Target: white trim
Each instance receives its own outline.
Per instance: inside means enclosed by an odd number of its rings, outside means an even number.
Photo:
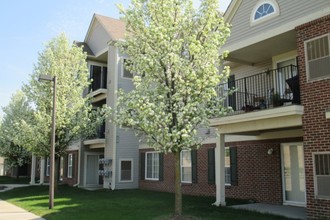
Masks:
[[[226,151],[229,150],[229,159],[230,163],[229,161],[229,167],[231,170],[231,163],[230,158],[231,160],[230,155],[230,147],[225,147],[225,155],[224,155],[226,159]],[[230,183],[226,183],[226,178],[225,179],[225,186],[231,186],[231,182],[230,180]],[[228,167],[227,165],[226,167],[226,163],[224,167],[225,169],[227,167],[228,168]],[[225,175],[226,177],[226,172],[225,171]],[[231,179],[231,175],[230,174],[230,179]]]
[[[159,181],[159,160],[160,156],[159,158],[160,154],[159,156],[160,152],[158,151],[147,151],[149,152],[145,152],[145,180]],[[158,178],[148,178],[147,175],[147,154],[158,154]],[[154,157],[151,158],[154,159]]]
[[[46,176],[49,177],[50,175],[50,159],[48,156],[46,159]]]
[[[281,157],[281,169],[282,187],[283,185],[282,189],[283,205],[290,205],[295,206],[306,207],[307,202],[306,188],[307,190],[306,181],[306,176],[305,179],[305,202],[300,202],[290,201],[286,200],[285,195],[285,185],[284,168],[284,161],[283,146],[288,145],[294,145],[298,146],[298,145],[302,146],[302,150],[304,151],[303,142],[289,142],[287,143],[281,143],[280,149]],[[305,163],[303,165],[305,170]],[[304,160],[304,158],[302,159]],[[304,162],[306,161],[302,161]]]
[[[180,163],[181,183],[192,183],[192,163],[191,150],[182,150],[180,153]],[[183,168],[182,163],[183,165],[182,160],[182,153],[184,152],[189,152],[190,154],[190,160],[191,176],[191,180],[189,181],[183,181],[182,179],[183,175],[182,177],[183,174],[182,169]],[[190,167],[188,166],[184,166],[188,168]]]
[[[250,25],[253,26],[262,23],[275,17],[279,16],[280,13],[278,3],[277,4],[276,0],[271,0],[263,1],[265,0],[260,0],[255,6],[252,11],[251,15],[250,16]],[[264,5],[265,4],[269,4],[273,7],[274,11],[274,12],[271,13],[261,17],[256,20],[254,18],[257,11],[260,6]]]
[[[67,159],[67,178],[72,178],[73,174],[72,176],[73,172],[73,154],[71,153],[69,153]],[[70,172],[70,168],[71,170],[71,175]],[[70,163],[71,161],[71,165]]]
[[[325,16],[329,14],[330,7],[327,7],[312,14],[307,15],[301,18],[297,19],[294,20],[276,28],[263,32],[256,36],[242,40],[233,42],[230,44],[226,44],[222,47],[220,51],[221,53],[226,50],[233,52],[240,49],[254,44],[273,37],[287,32],[293,30],[295,26],[296,27],[302,24],[304,24],[321,17]]]
[[[103,153],[93,152],[85,152],[84,155],[84,177],[83,184],[86,188],[88,186],[92,187],[95,186],[99,186],[100,184],[98,179],[98,184],[94,185],[96,184],[88,184],[87,186],[87,156],[89,155],[96,156],[100,157],[102,154]],[[97,169],[96,173],[98,171]]]
[[[314,198],[317,199],[330,200],[330,196],[321,196],[323,195],[319,196],[318,194],[317,185],[317,178],[315,166],[315,155],[328,154],[330,154],[330,151],[324,151],[320,152],[312,152],[313,172],[313,176],[314,192]],[[326,175],[326,176],[330,176],[330,175]]]
[[[306,78],[307,82],[312,82],[320,80],[322,80],[330,78],[330,73],[328,76],[324,76],[311,79],[310,80],[309,67],[309,63],[310,61],[308,60],[307,43],[327,36],[328,40],[328,49],[329,55],[327,56],[321,57],[324,58],[328,57],[330,60],[330,33],[328,33],[326,34],[312,38],[308,40],[304,41],[304,50],[305,56],[306,74]]]
[[[133,182],[133,171],[134,167],[133,160],[132,158],[127,158],[129,159],[121,158],[123,159],[119,159],[119,182]],[[130,161],[131,163],[131,179],[129,180],[122,180],[121,175],[121,169],[122,171],[121,166],[123,164],[120,164],[124,161]]]

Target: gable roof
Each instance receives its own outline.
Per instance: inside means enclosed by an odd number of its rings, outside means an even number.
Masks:
[[[94,14],[91,22],[86,35],[84,42],[87,42],[88,37],[91,31],[93,25],[96,20],[97,20],[108,34],[109,34],[110,38],[109,40],[116,41],[121,40],[125,38],[126,28],[125,22],[121,20],[105,16],[97,14]]]
[[[232,0],[229,5],[224,15],[225,21],[229,23],[231,23],[231,21],[239,7],[242,2],[242,0]]]
[[[83,52],[86,52],[88,56],[95,56],[91,49],[90,48],[87,43],[83,42],[75,41],[73,43],[79,47],[83,47]]]

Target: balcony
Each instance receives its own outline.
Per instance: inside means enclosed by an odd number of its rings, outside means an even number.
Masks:
[[[92,135],[86,138],[85,142],[84,140],[84,145],[89,146],[90,149],[100,148],[104,148],[105,146],[105,121],[103,124],[98,127],[94,135]]]
[[[224,104],[226,107],[230,107],[234,110],[228,115],[235,115],[255,111],[269,109],[281,106],[285,106],[295,104],[300,104],[300,92],[297,66],[290,65],[278,69],[270,70],[254,75],[230,81],[224,84],[219,85],[218,92],[221,96],[228,94]]]
[[[101,66],[91,65],[90,70],[91,75],[90,78],[92,82],[91,83],[89,89],[90,92],[91,90],[91,96],[94,97],[93,102],[98,102],[102,100],[106,99],[107,87],[107,67]]]

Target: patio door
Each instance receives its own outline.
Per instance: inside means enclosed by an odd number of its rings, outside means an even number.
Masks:
[[[306,206],[306,198],[305,181],[304,158],[303,143],[286,143],[281,145],[282,165],[282,170],[283,192],[283,204],[285,205]]]
[[[294,65],[296,65],[296,60],[294,57],[293,59],[289,59],[284,61],[278,62],[276,63],[278,72],[275,83],[276,82],[277,85],[275,85],[276,91],[277,92],[279,93],[282,98],[289,98],[287,93],[288,86],[286,84],[286,79],[288,79],[292,77],[298,73],[294,72],[292,72],[296,70],[291,70],[291,68],[287,68],[287,66]]]

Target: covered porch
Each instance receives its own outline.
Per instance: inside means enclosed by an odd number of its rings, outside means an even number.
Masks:
[[[293,185],[297,180],[303,188],[305,186],[304,179],[300,182],[300,171],[298,176],[293,176],[294,180],[286,183],[284,179],[284,168],[282,172],[280,167],[284,160],[283,154],[284,150],[288,151],[290,161],[290,152],[300,156],[303,151],[302,144],[302,122],[303,106],[299,105],[289,105],[276,108],[271,108],[260,111],[255,111],[243,114],[233,115],[221,118],[211,119],[211,125],[217,128],[218,135],[215,152],[216,182],[216,200],[214,205],[221,206],[227,205],[225,200],[226,192],[226,175],[225,170],[226,164],[226,155],[225,147],[234,143],[239,143],[240,147],[237,159],[238,163],[244,157],[244,166],[251,166],[258,164],[268,174],[261,173],[257,178],[253,179],[250,174],[246,174],[239,166],[240,172],[238,176],[238,183],[243,186],[244,178],[249,178],[249,182],[245,184],[244,190],[253,189],[253,192],[247,196],[251,196],[260,192],[256,188],[257,183],[262,184],[262,181],[268,181],[267,178],[277,179],[276,193],[276,198],[274,204],[285,204],[288,199],[288,205],[292,205],[304,206],[304,204],[298,202],[295,204],[290,201],[291,197],[290,193],[281,186],[287,184]],[[267,188],[269,183],[265,182],[263,190],[263,196],[271,196],[274,190],[272,184]],[[248,171],[253,172],[258,172],[258,167],[253,167]],[[250,158],[248,154],[252,154],[258,153],[257,157]],[[268,159],[274,162],[272,166],[268,166]],[[275,176],[273,176],[273,168],[277,169]],[[240,188],[236,186],[230,186],[231,189]],[[242,197],[246,196],[246,192],[242,192]],[[258,163],[254,160],[264,160]],[[234,195],[240,197],[239,192]],[[293,142],[293,140],[297,143],[285,143],[287,142]],[[273,151],[276,152],[273,156]]]

